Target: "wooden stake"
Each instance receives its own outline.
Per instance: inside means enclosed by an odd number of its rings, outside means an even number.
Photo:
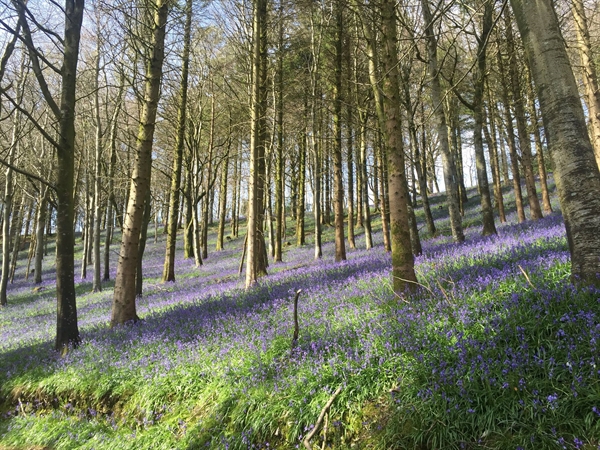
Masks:
[[[294,308],[293,312],[294,324],[294,332],[291,346],[292,350],[296,345],[299,334],[298,310],[298,300],[299,296],[302,291],[302,289],[298,289],[296,292],[294,300]]]

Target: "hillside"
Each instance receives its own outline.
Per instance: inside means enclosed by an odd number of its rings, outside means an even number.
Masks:
[[[50,255],[45,261],[44,285],[35,288],[21,276],[9,289],[9,306],[0,311],[0,449],[201,449],[300,448],[323,411],[323,419],[308,446],[312,448],[424,449],[495,448],[600,448],[600,371],[597,367],[600,336],[600,290],[576,289],[569,284],[569,260],[562,218],[557,212],[537,222],[511,223],[499,226],[499,236],[479,237],[477,198],[473,192],[465,215],[467,242],[457,246],[445,235],[423,240],[424,253],[415,260],[420,286],[418,294],[401,298],[393,296],[390,279],[390,256],[383,250],[380,231],[375,234],[376,248],[366,252],[360,235],[355,250],[349,250],[347,262],[334,263],[330,229],[322,260],[314,262],[310,236],[306,247],[286,246],[283,263],[271,264],[268,276],[246,292],[238,272],[243,236],[227,242],[225,251],[212,253],[200,268],[178,254],[175,283],[160,284],[164,254],[164,235],[149,241],[144,260],[144,296],[138,300],[140,323],[109,329],[112,283],[106,284],[102,293],[90,293],[91,281],[77,278],[79,323],[84,343],[63,358],[52,351],[56,309]],[[292,348],[294,294],[299,288],[299,340]],[[444,229],[443,196],[434,198],[439,228]]]

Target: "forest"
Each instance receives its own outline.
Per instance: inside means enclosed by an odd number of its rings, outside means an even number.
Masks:
[[[0,449],[233,449],[270,448],[343,449],[600,448],[600,371],[597,366],[600,331],[600,94],[597,71],[600,22],[596,1],[506,0],[134,0],[0,0],[0,133],[2,261],[0,284]]]

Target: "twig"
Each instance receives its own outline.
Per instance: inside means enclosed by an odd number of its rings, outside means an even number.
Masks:
[[[294,348],[297,342],[299,335],[298,309],[298,302],[299,296],[302,291],[302,289],[298,289],[296,292],[294,300],[293,319],[294,317],[294,332],[292,341],[291,346],[292,350]]]
[[[522,265],[518,265],[518,267],[521,271],[525,277],[528,283],[531,287],[535,289],[535,287],[531,281],[528,275],[525,271],[521,266]]]
[[[308,435],[304,438],[303,444],[307,450],[311,450],[310,444],[310,440],[318,430],[323,420],[325,415],[333,403],[335,399],[339,394],[342,390],[342,386],[339,386],[337,389],[329,399],[324,407],[323,407],[315,425]]]
[[[447,304],[451,305],[452,303],[449,298],[446,292],[438,279],[436,279],[436,281],[446,300]]]

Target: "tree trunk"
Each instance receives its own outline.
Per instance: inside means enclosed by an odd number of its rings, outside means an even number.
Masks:
[[[5,186],[3,204],[2,239],[2,272],[0,282],[0,306],[7,306],[7,289],[9,277],[10,263],[11,239],[11,219],[13,211],[13,199],[14,191],[13,170],[11,166],[14,164],[18,146],[18,127],[20,123],[20,114],[15,111],[12,127],[12,134],[8,157],[7,159],[10,165],[7,168],[5,174]],[[19,80],[18,92],[20,92],[21,80]]]
[[[102,121],[100,115],[99,83],[100,71],[100,61],[101,43],[100,30],[98,30],[96,53],[95,82],[94,107],[94,116],[96,128],[95,137],[95,157],[94,180],[94,213],[92,250],[93,254],[93,269],[92,292],[98,292],[102,290],[101,275],[100,229],[102,219],[101,208],[101,185],[102,131]]]
[[[81,27],[84,8],[84,0],[66,0],[65,8],[64,58],[63,56],[59,130],[59,140],[57,148],[57,164],[56,201],[57,205],[56,224],[56,252],[57,326],[55,349],[64,351],[69,345],[76,346],[80,343],[77,315],[74,279],[74,232],[73,228],[74,210],[73,188],[74,184],[75,125],[76,77]]]
[[[482,135],[484,118],[484,94],[486,67],[486,55],[488,39],[492,29],[492,17],[493,5],[490,1],[486,1],[484,8],[482,28],[481,35],[476,39],[479,43],[477,51],[477,61],[474,86],[474,94],[472,104],[472,108],[474,120],[473,145],[476,159],[477,179],[480,196],[483,228],[482,233],[483,236],[497,234],[495,225],[487,172],[487,166],[485,158]]]
[[[145,197],[150,187],[152,156],[152,147],[162,75],[162,68],[164,57],[164,44],[168,12],[170,4],[169,0],[155,0],[156,9],[152,26],[152,41],[151,46],[152,56],[148,62],[140,124],[136,147],[136,163],[133,169],[127,213],[125,219],[112,307],[111,326],[131,321],[139,320],[136,311],[136,274],[138,259],[138,249],[143,219]]]
[[[251,133],[250,151],[249,208],[247,219],[248,225],[248,240],[245,288],[250,287],[262,276],[266,275],[266,262],[264,256],[266,251],[263,230],[263,207],[265,176],[265,153],[267,126],[266,122],[267,78],[267,0],[252,0],[254,15],[253,24],[252,63],[252,82]]]
[[[301,139],[299,147],[298,188],[298,194],[296,208],[296,242],[297,246],[301,246],[305,245],[305,202],[306,192],[305,194],[306,186],[306,163],[307,141],[306,131]]]
[[[335,261],[339,262],[346,259],[346,255],[344,229],[344,191],[342,169],[342,94],[343,27],[344,25],[342,5],[339,0],[335,3],[335,16],[336,22],[335,35],[335,79],[333,91],[333,100],[334,104],[333,123],[334,144],[333,153],[334,185],[334,214],[335,236]]]
[[[285,186],[285,176],[284,169],[285,165],[283,144],[284,145],[283,113],[284,103],[284,25],[284,1],[279,1],[279,38],[277,57],[278,61],[277,76],[278,91],[276,104],[277,114],[276,126],[277,128],[277,143],[275,183],[275,193],[276,197],[275,208],[276,230],[274,244],[274,261],[278,262],[282,260],[282,247],[284,238],[285,216],[284,200]]]
[[[365,235],[365,243],[367,251],[373,247],[372,230],[370,209],[368,191],[367,156],[367,130],[368,114],[365,112],[361,112],[360,129],[360,133],[359,137],[360,143],[360,169],[362,173],[362,197],[360,200],[363,204],[362,210],[363,212],[363,220]]]
[[[410,86],[410,68],[407,64],[402,74],[402,82],[404,97],[404,101],[407,111],[409,136],[417,179],[422,200],[426,224],[430,236],[435,236],[437,232],[430,206],[427,189],[426,173],[421,162],[421,153],[417,135],[417,128],[414,119],[415,111],[411,97]]]
[[[426,31],[425,33],[427,37],[428,65],[430,80],[431,95],[437,121],[437,128],[440,148],[441,150],[444,175],[452,235],[455,242],[463,242],[465,238],[463,233],[462,222],[460,211],[460,200],[458,196],[457,180],[458,178],[456,166],[454,159],[449,147],[448,133],[446,117],[443,105],[441,84],[437,58],[437,39],[434,31],[433,20],[429,4],[426,0],[421,0],[422,8]]]
[[[550,201],[550,195],[547,183],[547,174],[545,164],[543,147],[540,130],[539,118],[536,105],[536,99],[534,91],[533,81],[531,77],[531,71],[529,67],[527,69],[528,78],[527,89],[528,92],[530,116],[532,121],[532,131],[533,131],[536,148],[536,152],[540,182],[542,193],[542,203],[544,212],[549,215],[553,210]]]
[[[239,154],[241,150],[238,145],[237,151],[232,161],[233,166],[234,170],[233,179],[233,191],[232,195],[231,218],[231,224],[230,224],[232,237],[237,237],[237,230],[236,226],[238,221],[239,195],[239,178],[238,161],[241,159]]]
[[[600,173],[595,162],[593,147],[590,140],[578,91],[556,15],[551,0],[540,0],[534,3],[520,0],[511,0],[537,90],[548,138],[550,153],[555,166],[555,178],[566,228],[571,258],[571,277],[574,282],[590,283],[600,287],[600,223],[597,219],[600,215]]]
[[[171,178],[171,184],[169,196],[169,205],[167,227],[167,238],[165,256],[162,279],[163,282],[175,282],[175,262],[176,244],[179,215],[181,181],[181,177],[183,162],[183,151],[185,143],[185,137],[187,114],[188,80],[190,55],[191,30],[192,14],[192,0],[186,0],[186,16],[184,28],[182,59],[182,67],[180,85],[177,125],[177,134],[175,146],[173,154],[173,162]]]
[[[26,206],[26,192],[23,191],[21,203],[17,210],[13,212],[16,218],[11,234],[14,233],[13,240],[11,243],[12,249],[9,276],[9,280],[12,285],[14,279],[18,257],[20,250],[21,237],[23,226],[23,222]]]
[[[151,193],[148,188],[144,204],[144,210],[141,228],[138,248],[135,289],[136,293],[136,297],[141,297],[143,292],[143,257],[147,241],[149,223],[151,218],[151,211],[152,207],[151,202]]]
[[[112,241],[114,231],[115,213],[113,209],[115,203],[115,195],[114,184],[117,150],[117,142],[118,120],[119,115],[122,105],[122,97],[124,89],[124,81],[122,78],[119,90],[115,110],[111,119],[110,146],[110,157],[108,171],[108,195],[106,217],[106,231],[104,251],[104,267],[103,280],[107,282],[110,278],[110,248]]]
[[[510,159],[510,164],[512,175],[514,195],[519,224],[526,220],[524,210],[522,196],[520,176],[520,172],[516,147],[515,136],[512,116],[510,110],[510,103],[507,85],[508,81],[505,74],[503,58],[500,51],[497,55],[500,76],[502,81],[500,83],[502,87],[502,101],[504,105],[504,121],[506,125],[507,140],[509,149]]]
[[[34,283],[38,284],[42,283],[42,264],[44,253],[44,233],[46,222],[47,210],[48,206],[49,190],[49,186],[42,186],[38,199],[39,206],[36,221],[36,236],[35,240],[36,244],[34,259]]]
[[[492,124],[493,134],[491,134],[488,128],[485,113],[485,107],[482,113],[484,113],[483,122],[483,131],[487,144],[494,185],[494,195],[499,215],[500,223],[506,223],[504,204],[500,174],[497,146],[497,141],[495,131],[495,127],[493,127],[493,116],[490,122]],[[489,111],[493,114],[493,108]]]
[[[543,217],[536,189],[532,162],[531,143],[525,116],[524,101],[526,93],[522,92],[520,77],[518,71],[512,26],[508,10],[505,10],[505,16],[507,32],[506,38],[509,55],[509,68],[515,114],[518,129],[519,147],[521,151],[521,158],[530,210],[530,216],[532,220],[537,220]]]
[[[582,68],[582,76],[585,88],[585,98],[588,109],[592,135],[591,139],[594,149],[595,157],[598,168],[600,169],[600,92],[590,36],[583,0],[572,0],[571,9],[576,26],[577,42]]]
[[[218,251],[223,250],[224,246],[225,222],[226,219],[227,203],[228,171],[229,167],[229,158],[227,155],[222,164],[219,193],[219,221],[217,238],[216,249]]]
[[[416,276],[414,270],[414,260],[410,241],[408,202],[409,204],[408,186],[406,176],[400,105],[399,66],[397,43],[397,23],[394,0],[382,0],[382,36],[384,48],[384,63],[383,104],[386,117],[386,124],[385,133],[387,142],[388,176],[390,199],[390,211],[392,262],[392,273],[394,292],[400,295],[409,290],[414,290],[416,286]]]

